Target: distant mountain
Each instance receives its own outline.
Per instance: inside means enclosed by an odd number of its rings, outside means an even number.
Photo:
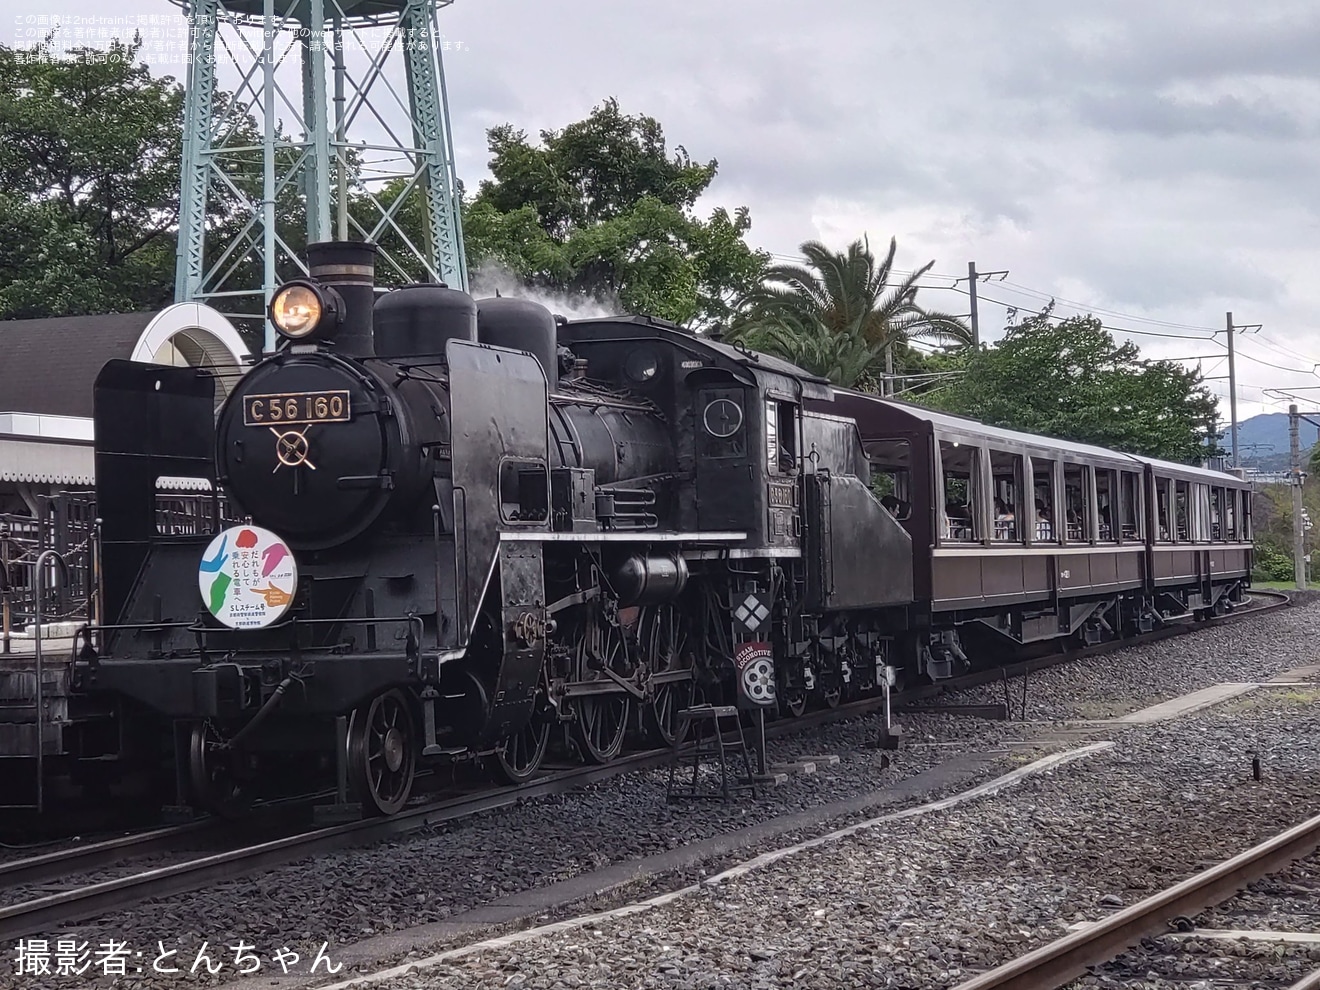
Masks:
[[[1289,448],[1289,416],[1285,413],[1271,413],[1254,416],[1239,423],[1238,436],[1241,466],[1269,469],[1284,469],[1288,468]],[[1299,434],[1300,446],[1304,458],[1317,440],[1317,428],[1303,420]],[[1231,449],[1231,437],[1226,428],[1224,436],[1220,443],[1226,451]]]

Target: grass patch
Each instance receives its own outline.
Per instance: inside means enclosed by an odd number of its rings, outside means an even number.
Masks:
[[[1295,687],[1281,688],[1261,687],[1243,696],[1216,707],[1230,713],[1238,712],[1313,706],[1320,702],[1320,684],[1315,687]]]

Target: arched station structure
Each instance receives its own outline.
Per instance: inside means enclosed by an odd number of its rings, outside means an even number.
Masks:
[[[217,401],[226,396],[245,368],[250,351],[226,316],[201,303],[180,303],[154,313],[116,314],[0,322],[0,496],[0,513],[38,514],[38,497],[64,490],[90,488],[94,482],[92,408],[94,379],[108,360],[117,359],[203,368],[217,374]]]

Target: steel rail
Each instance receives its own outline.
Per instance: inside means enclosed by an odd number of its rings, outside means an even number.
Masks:
[[[1279,871],[1320,848],[1320,816],[1316,816],[1238,855],[1112,915],[958,985],[954,990],[1057,990],[1096,966],[1111,960],[1142,939],[1167,931],[1171,918],[1193,917],[1205,909],[1229,899],[1252,882]]]
[[[251,837],[287,829],[295,824],[289,820],[299,807],[297,800],[282,799],[259,806],[248,819],[238,822],[207,816],[176,824],[144,829],[0,863],[0,889],[58,879],[73,873],[120,865],[128,858],[175,851],[212,842],[232,843],[236,832]]]
[[[602,766],[579,767],[553,774],[545,779],[446,800],[403,811],[390,818],[372,819],[325,827],[195,859],[0,908],[0,941],[39,933],[44,925],[85,919],[136,903],[142,899],[181,893],[286,863],[298,857],[374,842],[395,834],[416,830],[578,788],[629,771],[664,766],[673,756],[669,749],[635,754]]]
[[[299,856],[372,843],[397,834],[414,831],[552,795],[568,792],[627,773],[666,766],[675,757],[672,748],[636,752],[599,766],[581,766],[553,772],[542,779],[512,786],[504,785],[407,809],[387,818],[372,818],[303,832],[20,903],[0,907],[0,941],[37,933],[45,924],[81,919],[130,905],[145,898],[181,893],[289,862]],[[84,868],[113,861],[116,852],[141,846],[140,853],[161,851],[161,847],[148,845],[153,839],[173,843],[217,826],[216,821],[208,820],[132,836],[127,836],[71,851],[66,850],[7,864],[10,877],[50,879],[52,866],[77,864]],[[766,726],[767,737],[780,737],[828,720],[819,716],[847,717],[860,713],[850,705]]]
[[[404,810],[389,818],[363,820],[299,833],[0,908],[0,941],[39,933],[44,925],[84,919],[134,904],[143,899],[181,893],[285,863],[305,855],[372,843],[387,837],[573,790],[626,773],[665,766],[675,757],[671,748],[637,752],[600,766],[583,766],[554,772],[540,779],[513,786],[501,786]],[[138,847],[143,854],[161,850],[217,825],[210,819],[0,865],[0,881],[10,884],[48,878],[65,868],[86,869],[118,860],[124,851]],[[1199,624],[1175,623],[1149,634],[1024,661],[951,679],[938,685],[895,694],[890,703],[894,705],[1029,672],[1163,638],[1195,632],[1219,622],[1253,616],[1290,602],[1286,595],[1277,595],[1275,603],[1240,610]],[[870,714],[884,704],[881,696],[809,712],[800,717],[777,720],[765,727],[766,738],[776,738],[827,723]]]
[[[120,861],[124,856],[142,852],[170,851],[176,842],[192,840],[216,826],[210,819],[134,833],[6,862],[0,863],[0,888],[39,882],[58,877],[67,871],[90,870]]]

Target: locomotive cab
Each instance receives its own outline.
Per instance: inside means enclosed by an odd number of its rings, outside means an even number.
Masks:
[[[571,321],[561,328],[559,339],[585,367],[586,377],[653,403],[676,433],[678,475],[693,478],[693,484],[680,487],[674,527],[681,531],[734,531],[746,533],[745,548],[799,549],[801,542],[801,481],[811,468],[803,441],[803,398],[827,400],[832,394],[827,381],[777,359],[696,335],[649,316]]]

